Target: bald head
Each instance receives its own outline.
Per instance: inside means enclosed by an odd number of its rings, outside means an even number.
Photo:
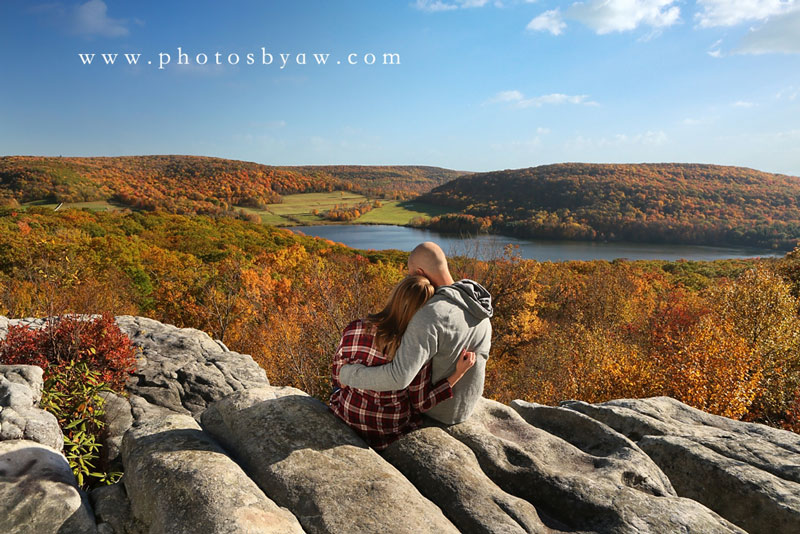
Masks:
[[[419,245],[413,250],[409,256],[408,263],[409,274],[413,275],[418,274],[425,276],[437,287],[452,284],[453,280],[448,268],[445,254],[437,244],[432,242],[424,242]]]

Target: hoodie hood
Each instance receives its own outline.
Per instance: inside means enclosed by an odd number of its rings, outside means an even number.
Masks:
[[[442,286],[436,289],[436,294],[441,295],[447,298],[471,313],[474,316],[479,318],[486,317],[492,317],[493,311],[490,293],[481,284],[469,279],[464,279],[447,286]]]

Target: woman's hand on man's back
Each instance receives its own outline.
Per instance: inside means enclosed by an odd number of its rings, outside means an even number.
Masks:
[[[456,371],[447,379],[451,386],[455,385],[466,372],[476,363],[477,358],[476,353],[464,350],[461,354],[456,364]]]

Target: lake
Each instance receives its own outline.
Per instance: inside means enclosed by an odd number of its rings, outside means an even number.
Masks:
[[[557,241],[525,239],[494,235],[482,235],[464,238],[420,229],[399,226],[379,225],[320,225],[293,227],[293,231],[342,243],[353,248],[368,250],[397,249],[410,252],[417,244],[426,241],[433,241],[439,244],[448,255],[473,254],[478,250],[478,256],[483,259],[497,255],[504,245],[511,243],[519,246],[519,252],[523,258],[545,261],[590,260],[612,260],[618,258],[636,259],[691,260],[712,260],[717,259],[784,256],[784,252],[736,247],[722,247],[614,242]]]

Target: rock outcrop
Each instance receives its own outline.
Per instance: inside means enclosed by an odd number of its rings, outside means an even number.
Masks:
[[[43,384],[43,372],[40,367],[25,365],[0,365],[0,524],[3,532],[14,533],[32,532],[41,533],[82,533],[95,531],[95,519],[86,494],[80,490],[67,460],[63,454],[63,435],[55,416],[39,407]],[[5,327],[0,334],[5,335]]]
[[[43,372],[40,367],[27,365],[0,365],[0,440],[29,440],[43,444],[59,451],[63,450],[63,434],[59,426],[57,418],[49,412],[39,408],[43,384]]]
[[[116,322],[141,350],[125,396],[107,394],[104,459],[125,469],[119,483],[94,489],[88,497],[77,486],[64,456],[54,447],[52,433],[38,430],[37,386],[41,392],[41,370],[19,366],[0,367],[0,420],[13,403],[9,439],[0,442],[0,512],[10,532],[97,532],[103,534],[143,534],[151,532],[266,532],[353,533],[357,532],[584,533],[695,533],[790,532],[798,523],[800,438],[788,432],[711,416],[670,399],[621,400],[595,405],[572,401],[555,408],[516,401],[510,407],[483,399],[469,421],[448,427],[431,422],[399,440],[382,453],[375,452],[321,402],[296,389],[270,386],[264,371],[247,355],[232,352],[199,330],[178,328],[141,317],[119,316]],[[10,321],[0,317],[0,338]],[[21,320],[36,327],[44,323],[42,319]]]
[[[3,532],[9,534],[57,534],[86,534],[96,532],[95,518],[85,493],[80,490],[66,458],[57,450],[30,440],[13,439],[0,442],[0,526]]]
[[[191,328],[179,328],[144,317],[119,316],[115,319],[119,326],[141,350],[137,357],[137,368],[127,388],[131,396],[139,397],[151,404],[166,408],[172,411],[193,416],[198,422],[202,412],[211,403],[236,391],[269,385],[265,372],[250,356],[231,351],[202,331]]]
[[[576,401],[561,403],[564,407],[586,414],[636,441],[670,479],[678,494],[696,500],[751,533],[800,532],[800,435],[757,424],[742,422],[706,413],[668,397],[646,399],[622,399],[594,405]]]

